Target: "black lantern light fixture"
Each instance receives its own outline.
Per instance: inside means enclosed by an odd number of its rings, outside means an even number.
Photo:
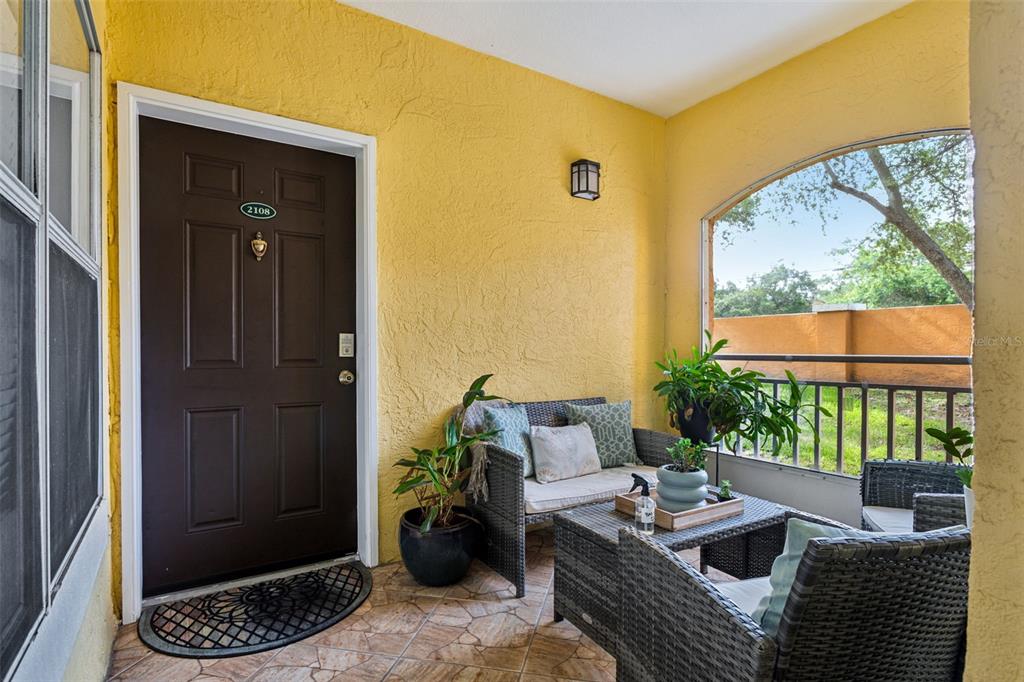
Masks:
[[[571,164],[570,180],[572,196],[593,201],[599,198],[600,164],[586,159],[580,159]]]

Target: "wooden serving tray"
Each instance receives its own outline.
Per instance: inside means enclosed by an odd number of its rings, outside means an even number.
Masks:
[[[655,514],[655,525],[666,530],[675,531],[742,514],[743,510],[743,499],[738,497],[724,501],[719,501],[715,495],[710,493],[706,498],[707,502],[705,506],[680,512],[672,513],[656,507]],[[640,490],[630,493],[619,494],[615,498],[615,507],[617,511],[627,514],[632,517],[635,515],[635,499],[640,496]],[[651,496],[656,502],[657,496],[657,490],[651,492]]]

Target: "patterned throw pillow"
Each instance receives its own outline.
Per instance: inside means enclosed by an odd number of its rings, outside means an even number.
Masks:
[[[631,419],[631,401],[589,406],[567,403],[565,407],[570,424],[588,424],[593,434],[601,464],[603,468],[639,463],[635,445]]]
[[[484,430],[501,430],[492,441],[496,445],[522,456],[524,465],[524,477],[529,477],[533,475],[533,463],[530,446],[530,426],[525,407],[521,405],[511,405],[507,407],[484,407]]]

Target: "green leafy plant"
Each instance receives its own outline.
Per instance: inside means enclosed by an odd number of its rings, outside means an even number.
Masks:
[[[957,470],[956,474],[966,488],[971,488],[973,475],[973,435],[968,431],[960,427],[955,427],[947,431],[937,428],[927,428],[926,432],[941,443],[946,453],[957,460],[964,467]]]
[[[725,338],[714,343],[710,331],[704,331],[708,342],[705,351],[693,346],[690,358],[680,359],[675,349],[667,354],[664,362],[655,362],[665,378],[653,388],[664,399],[673,425],[678,426],[679,414],[688,419],[696,409],[704,409],[715,432],[714,442],[738,438],[765,443],[774,441],[773,454],[777,456],[785,444],[793,442],[802,431],[799,422],[803,422],[811,431],[816,443],[819,437],[812,419],[805,411],[818,411],[828,417],[832,414],[825,408],[804,401],[803,391],[792,372],[785,370],[789,390],[774,397],[763,373],[739,367],[726,371],[714,356],[728,345]]]
[[[454,511],[457,495],[469,473],[466,463],[468,449],[475,444],[492,438],[500,432],[496,429],[469,436],[463,433],[463,421],[467,408],[477,400],[492,400],[498,397],[485,394],[484,385],[493,375],[487,374],[477,378],[463,396],[462,408],[446,420],[442,430],[444,444],[428,449],[411,447],[414,458],[404,458],[395,463],[395,467],[404,467],[406,471],[392,492],[398,497],[411,491],[415,496],[421,512],[420,532],[426,533],[434,526],[445,527],[450,525],[458,518]]]
[[[723,479],[720,483],[718,496],[720,500],[727,500],[732,499],[731,481],[727,479]]]
[[[694,442],[684,436],[666,450],[673,462],[672,466],[676,471],[689,472],[703,470],[706,465],[705,443]]]

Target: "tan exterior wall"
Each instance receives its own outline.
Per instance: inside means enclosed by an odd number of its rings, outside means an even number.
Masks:
[[[971,354],[972,322],[970,312],[963,305],[947,305],[725,318],[712,320],[714,338],[730,340],[726,352],[736,353],[907,355],[944,355],[967,356]],[[783,366],[803,379],[970,387],[970,367],[964,366],[793,363],[749,362],[746,366],[766,372],[771,376],[782,376]]]
[[[973,485],[977,500],[973,531],[973,556],[971,561],[966,680],[981,682],[1021,681],[1024,677],[1024,444],[1024,414],[1019,401],[1024,381],[1024,215],[1024,33],[1024,2],[976,1],[971,3],[971,117],[976,146],[975,183],[976,250],[977,254],[975,388],[976,440],[977,461]]]

